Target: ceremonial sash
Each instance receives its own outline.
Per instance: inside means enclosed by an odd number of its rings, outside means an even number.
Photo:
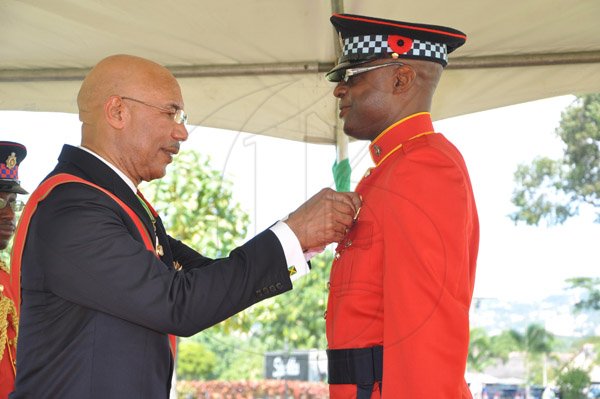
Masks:
[[[86,180],[70,174],[62,173],[52,176],[40,184],[40,185],[33,193],[29,199],[20,218],[13,245],[11,260],[11,269],[16,271],[16,275],[13,281],[16,282],[16,292],[20,292],[19,282],[22,257],[24,247],[31,218],[36,210],[39,203],[45,199],[56,186],[66,183],[81,183],[95,188],[104,193],[116,202],[129,216],[134,223],[139,232],[145,246],[147,250],[153,253],[158,258],[149,233],[140,219],[134,211],[126,204],[111,192],[97,185]],[[170,347],[173,358],[175,358],[176,350],[176,336],[169,334]],[[19,311],[19,301],[15,301],[17,308],[17,315]]]

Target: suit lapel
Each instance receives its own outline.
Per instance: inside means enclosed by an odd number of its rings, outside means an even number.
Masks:
[[[98,158],[84,150],[65,144],[59,157],[59,163],[52,174],[64,172],[73,174],[96,184],[106,189],[114,194],[131,208],[139,217],[150,234],[153,240],[155,240],[155,231],[150,217],[140,202],[137,196],[119,175]],[[168,243],[163,243],[161,238],[162,246]]]

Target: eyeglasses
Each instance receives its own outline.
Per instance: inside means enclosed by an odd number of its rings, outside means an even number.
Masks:
[[[148,103],[134,98],[121,96],[121,99],[128,100],[140,103],[147,106],[152,107],[161,111],[165,113],[172,114],[173,116],[173,120],[178,124],[186,124],[188,116],[183,109],[172,109],[166,108]]]
[[[9,200],[0,197],[0,210],[4,209],[8,205],[10,205],[11,209],[16,212],[18,212],[22,210],[24,206],[24,202],[20,200]]]
[[[344,75],[341,79],[346,83],[348,83],[349,79],[353,76],[373,70],[388,66],[401,66],[406,64],[399,62],[391,62],[369,66],[363,67],[349,68],[344,71]]]

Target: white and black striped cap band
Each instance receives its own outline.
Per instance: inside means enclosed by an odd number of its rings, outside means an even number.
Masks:
[[[435,43],[398,35],[389,35],[375,34],[373,35],[356,36],[348,37],[343,39],[343,54],[339,62],[355,60],[368,59],[375,57],[378,58],[388,54],[395,53],[402,57],[427,60],[440,63],[445,67],[448,62],[447,44]]]

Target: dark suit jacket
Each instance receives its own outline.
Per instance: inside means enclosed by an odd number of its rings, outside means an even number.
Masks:
[[[120,206],[99,190],[80,183],[68,183],[57,187],[41,202],[31,221],[22,260],[22,304],[17,356],[17,373],[16,388],[9,398],[129,398],[168,398],[173,367],[167,334],[189,336],[219,322],[261,300],[292,289],[282,246],[274,233],[267,229],[223,259],[209,259],[167,235],[159,220],[157,225],[159,239],[164,248],[164,255],[160,260],[144,247],[139,232]],[[109,190],[131,207],[145,223],[154,241],[154,232],[148,215],[133,192],[120,177],[97,158],[78,148],[65,146],[51,175],[66,172],[83,178]],[[172,266],[175,259],[184,267],[179,273]]]

